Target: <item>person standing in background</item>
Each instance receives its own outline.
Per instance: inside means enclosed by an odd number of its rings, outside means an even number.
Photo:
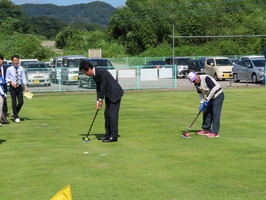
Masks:
[[[13,115],[15,122],[20,122],[20,119],[18,115],[21,109],[24,102],[23,99],[23,85],[25,86],[25,90],[26,92],[30,91],[28,89],[26,77],[24,68],[21,66],[19,66],[19,59],[20,59],[18,55],[14,55],[11,57],[12,63],[13,65],[8,68],[6,74],[6,83],[7,81],[10,85],[9,89],[12,101],[12,105]]]
[[[6,73],[7,67],[5,64],[5,66],[3,65],[4,61],[4,56],[0,55],[0,77],[2,77],[5,81],[6,77]],[[5,95],[3,105],[3,110],[2,110],[4,117],[8,117],[8,112],[7,99]],[[6,81],[3,85],[4,93],[7,94],[7,86]]]
[[[4,88],[3,86],[5,83],[5,81],[1,75],[0,77],[0,112],[1,110],[0,115],[0,119],[1,119],[0,123],[0,127],[2,127],[2,116],[4,115],[2,111],[3,107],[4,97],[5,99],[6,95],[4,92]]]

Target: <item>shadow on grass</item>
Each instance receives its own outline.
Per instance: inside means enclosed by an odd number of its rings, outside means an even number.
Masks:
[[[189,133],[195,133],[196,135],[196,132],[202,131],[200,130],[190,130]],[[183,133],[182,134],[187,132],[187,130],[183,130],[179,132]]]
[[[8,140],[4,140],[0,139],[0,145],[3,143],[7,141]]]
[[[95,136],[97,139],[105,136],[105,134],[89,134],[89,138],[91,136]],[[81,136],[87,136],[87,134],[78,134]],[[121,135],[118,135],[118,137],[121,137]]]
[[[20,121],[32,120],[30,118],[20,118]],[[15,119],[10,119],[14,122],[15,122]]]

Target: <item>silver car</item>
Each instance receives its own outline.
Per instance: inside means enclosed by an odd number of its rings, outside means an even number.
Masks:
[[[93,78],[89,76],[85,75],[81,72],[79,72],[78,83],[79,87],[86,87],[91,89],[95,89],[96,88],[96,84]],[[85,62],[90,63],[95,67],[111,69],[113,70],[114,68],[111,62],[107,59],[85,59],[82,61],[80,62]]]
[[[63,85],[70,84],[77,84],[78,82],[79,68],[77,67],[63,67],[61,70],[61,80]]]
[[[187,76],[188,72],[188,68],[191,61],[191,58],[187,57],[170,57],[165,59],[165,63],[168,65],[176,65],[176,77],[179,78],[185,78]]]
[[[29,86],[49,86],[51,85],[50,72],[49,68],[46,67],[44,62],[29,62],[24,65],[25,70],[28,83]]]
[[[244,58],[238,63],[233,65],[232,71],[234,82],[239,82],[240,80],[251,81],[254,83],[260,82],[264,80],[265,60],[265,58],[261,57],[252,57],[250,58],[246,57],[248,58]]]

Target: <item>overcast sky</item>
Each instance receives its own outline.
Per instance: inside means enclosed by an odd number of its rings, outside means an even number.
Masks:
[[[28,3],[45,4],[53,4],[61,6],[64,5],[70,5],[84,3],[89,3],[94,1],[96,0],[12,0],[10,1],[17,5]],[[127,0],[99,0],[101,1],[109,4],[116,8],[120,6],[124,6],[126,1]]]

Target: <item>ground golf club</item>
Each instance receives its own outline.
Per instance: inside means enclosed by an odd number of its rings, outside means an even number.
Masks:
[[[98,113],[99,109],[97,109],[95,115],[91,124],[88,132],[86,137],[82,137],[82,142],[87,143],[89,143],[90,142],[89,135],[95,120]]]
[[[189,132],[192,126],[195,122],[199,116],[201,112],[199,111],[197,115],[191,124],[188,128],[187,131],[183,131],[182,135],[180,135],[184,138],[192,138],[189,136]]]

